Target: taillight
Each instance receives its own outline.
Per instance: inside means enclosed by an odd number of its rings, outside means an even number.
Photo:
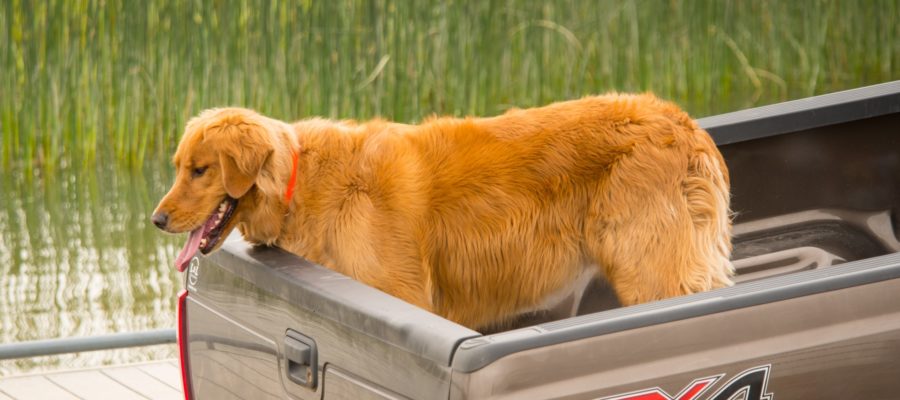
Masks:
[[[184,395],[186,400],[191,400],[192,397],[189,376],[189,360],[187,330],[186,302],[189,291],[183,290],[178,294],[177,317],[178,322],[177,335],[177,342],[179,350],[179,354]]]

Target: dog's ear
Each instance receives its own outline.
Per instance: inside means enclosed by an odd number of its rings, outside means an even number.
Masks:
[[[240,198],[246,194],[256,181],[263,167],[274,151],[271,136],[265,127],[251,123],[241,123],[223,126],[218,134],[216,139],[212,141],[218,150],[223,182],[226,192],[233,198]]]

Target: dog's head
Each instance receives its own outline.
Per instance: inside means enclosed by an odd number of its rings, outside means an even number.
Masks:
[[[181,272],[197,250],[205,254],[217,249],[240,220],[240,214],[254,208],[238,203],[254,201],[259,191],[275,196],[284,184],[282,176],[285,168],[278,160],[284,158],[287,146],[283,145],[285,124],[262,116],[250,110],[237,108],[209,109],[189,121],[173,159],[176,170],[175,183],[160,202],[151,218],[156,227],[171,233],[190,232],[187,242],[176,260],[176,266]]]

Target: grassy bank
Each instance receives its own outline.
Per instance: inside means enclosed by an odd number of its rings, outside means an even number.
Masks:
[[[0,4],[0,124],[2,132],[1,166],[53,168],[61,164],[108,162],[138,165],[149,159],[165,159],[175,145],[184,121],[203,108],[220,105],[244,105],[285,120],[312,115],[359,119],[378,115],[401,121],[415,121],[431,114],[493,114],[513,105],[530,106],[595,92],[649,90],[676,101],[698,116],[900,78],[900,6],[896,0],[855,2],[841,1],[452,1],[440,2],[335,0],[290,2],[214,1],[126,1],[10,0]]]

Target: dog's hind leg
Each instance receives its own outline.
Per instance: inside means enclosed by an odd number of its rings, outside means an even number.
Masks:
[[[636,152],[624,157],[614,165],[607,179],[600,183],[598,197],[593,203],[585,227],[586,249],[601,267],[623,305],[630,305],[708,290],[731,285],[730,242],[730,217],[728,209],[728,184],[723,163],[713,154],[696,151],[687,159],[665,149],[655,148],[648,152]]]

